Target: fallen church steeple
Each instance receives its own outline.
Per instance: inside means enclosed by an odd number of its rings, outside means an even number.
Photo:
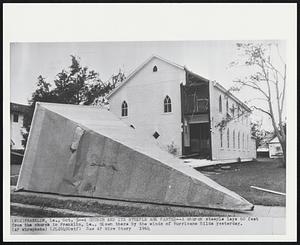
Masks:
[[[235,193],[218,184],[194,169],[186,165],[179,159],[166,152],[157,145],[154,138],[145,136],[142,132],[127,125],[106,109],[89,106],[43,103],[37,103],[19,178],[16,189],[41,192],[112,199],[198,207],[240,211],[253,210],[253,205]]]

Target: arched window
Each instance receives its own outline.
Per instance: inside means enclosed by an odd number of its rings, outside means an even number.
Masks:
[[[244,134],[243,132],[242,139],[242,146],[244,150],[245,146],[245,140],[244,137],[245,139]]]
[[[241,118],[243,124],[244,122],[244,113],[242,109],[241,111]]]
[[[223,148],[223,132],[221,128],[220,131],[220,147]]]
[[[227,148],[231,147],[230,146],[230,132],[228,128],[227,130]]]
[[[238,132],[238,149],[240,149],[240,132]]]
[[[219,99],[219,111],[221,114],[222,110],[222,98],[220,94]]]
[[[123,101],[121,109],[121,113],[122,117],[128,116],[128,106],[126,101]]]
[[[226,113],[229,113],[229,109],[228,98],[226,101]]]
[[[235,130],[233,130],[233,148],[235,148]]]
[[[158,70],[157,66],[155,65],[153,68],[153,72],[157,72]]]
[[[172,108],[171,107],[171,100],[169,96],[167,95],[164,100],[164,112],[166,113],[171,112]]]
[[[248,150],[249,146],[249,135],[247,135],[247,140],[246,147]]]

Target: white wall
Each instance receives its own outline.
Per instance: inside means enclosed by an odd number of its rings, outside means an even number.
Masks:
[[[22,137],[21,130],[23,126],[23,123],[24,115],[19,113],[18,122],[13,122],[13,113],[11,113],[10,118],[11,122],[10,120],[11,139],[15,144],[16,145],[12,145],[12,149],[24,149],[24,147],[22,145],[23,135]]]
[[[159,59],[154,58],[146,65],[120,89],[109,98],[110,110],[112,112],[128,124],[132,124],[136,128],[142,129],[149,135],[153,135],[156,130],[160,135],[157,141],[163,148],[167,149],[167,146],[173,143],[178,150],[178,154],[181,154],[181,108],[180,87],[180,83],[185,83],[185,71],[169,64]],[[166,95],[170,96],[172,103],[172,113],[164,113],[163,101]],[[128,103],[128,117],[121,117],[121,105],[124,100]],[[158,68],[158,71],[154,73],[152,69],[155,64]]]
[[[220,128],[215,126],[226,116],[226,101],[228,97],[229,111],[231,115],[231,109],[233,103],[236,109],[238,104],[230,97],[225,96],[223,92],[214,86],[212,82],[210,82],[210,108],[211,112],[210,114],[212,126],[211,125],[212,137],[212,160],[218,160],[237,159],[239,156],[241,159],[252,158],[256,158],[256,151],[255,140],[251,138],[250,119],[245,116],[240,117],[230,121],[225,127],[223,131],[223,147],[221,147],[220,140]],[[222,113],[219,112],[219,98],[220,94],[222,98]],[[229,129],[229,146],[228,148],[227,141],[227,129]],[[240,148],[238,148],[238,132],[240,132]],[[235,131],[235,148],[233,145],[233,131]],[[244,135],[244,147],[243,144],[243,133]],[[235,115],[237,115],[237,110],[235,110]],[[246,141],[248,136],[248,142]]]
[[[161,136],[156,140],[160,145],[166,149],[173,142],[178,150],[178,154],[182,154],[181,143],[181,112],[180,83],[185,84],[185,71],[158,59],[154,58],[114,94],[109,98],[110,110],[128,125],[132,124],[135,128],[143,129],[149,135],[153,135],[156,130]],[[210,114],[212,125],[212,154],[213,160],[232,159],[236,159],[240,157],[241,159],[256,158],[256,153],[255,140],[251,138],[250,129],[250,119],[244,116],[234,120],[230,121],[223,132],[223,147],[220,146],[220,131],[216,126],[226,115],[226,101],[225,94],[217,88],[210,81]],[[172,99],[172,113],[163,113],[163,100],[167,94]],[[128,117],[121,117],[121,106],[124,99],[128,105]],[[219,95],[222,95],[222,113],[219,113]],[[229,107],[230,109],[233,103],[237,108],[237,103],[232,99],[228,97]],[[230,131],[229,140],[229,147],[227,147],[227,127]],[[233,130],[235,130],[235,147],[233,147]],[[158,72],[153,72],[152,69],[155,64],[158,68]],[[240,148],[238,148],[238,132],[240,132]],[[243,143],[243,133],[244,135],[244,146]],[[236,109],[235,114],[238,114]]]

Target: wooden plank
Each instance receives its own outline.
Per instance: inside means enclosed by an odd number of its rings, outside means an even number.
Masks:
[[[252,188],[263,191],[276,194],[281,195],[287,196],[286,195],[286,193],[279,192],[275,191],[262,188],[254,186],[249,186]]]
[[[23,154],[17,152],[11,151],[11,154],[17,156],[23,157]]]

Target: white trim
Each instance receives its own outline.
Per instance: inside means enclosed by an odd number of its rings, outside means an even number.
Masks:
[[[184,70],[184,67],[172,62],[165,59],[161,57],[156,55],[153,55],[149,58],[139,66],[118,86],[108,94],[105,98],[108,99],[130,80],[133,77],[147,64],[153,59],[156,58],[165,62],[180,69]]]
[[[162,115],[170,115],[174,114],[172,110],[171,112],[164,112],[160,114]]]
[[[227,94],[237,103],[241,105],[245,109],[249,112],[251,112],[251,109],[244,103],[235,96],[230,92],[223,87],[222,85],[215,81],[213,82],[213,86],[217,88],[221,91]]]

